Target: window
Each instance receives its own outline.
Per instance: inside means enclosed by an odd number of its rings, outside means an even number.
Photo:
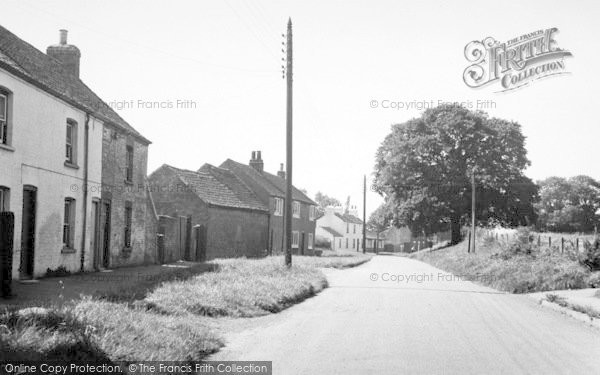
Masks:
[[[66,198],[64,202],[64,210],[63,233],[63,246],[69,248],[74,248],[75,213],[75,200],[72,198]]]
[[[339,247],[341,250],[342,246],[342,240],[340,237],[339,242]]]
[[[308,236],[308,249],[313,249],[314,241],[314,237],[313,233],[309,233]]]
[[[350,239],[346,238],[346,249],[350,248],[349,247],[349,240]]]
[[[77,160],[76,156],[77,146],[76,148],[77,142],[77,123],[72,120],[67,120],[66,129],[66,146],[65,161],[69,164],[76,165]]]
[[[352,247],[354,250],[355,246],[355,239],[353,239],[352,243]]]
[[[132,182],[133,180],[133,146],[129,145],[126,148],[126,181],[128,182]]]
[[[355,235],[356,231],[356,224],[354,224],[353,227],[353,232]]]
[[[293,217],[298,218],[302,217],[301,216],[300,211],[300,202],[294,201],[293,203],[293,207],[292,214],[293,212]]]
[[[298,248],[299,246],[299,232],[297,231],[293,231],[292,234],[292,248]]]
[[[309,205],[309,219],[310,221],[314,221],[316,216],[316,207],[311,205],[310,207]]]
[[[8,145],[8,93],[0,89],[0,144]]]
[[[6,187],[0,186],[0,212],[8,211],[10,210],[9,201],[9,195],[10,191],[11,190]]]
[[[347,221],[346,233],[349,233],[349,224]]]
[[[281,216],[283,215],[283,211],[284,201],[282,198],[275,198],[275,206],[274,215],[277,216]]]
[[[131,202],[126,202],[125,204],[124,221],[124,247],[127,248],[131,247],[131,238],[132,216],[132,206]]]

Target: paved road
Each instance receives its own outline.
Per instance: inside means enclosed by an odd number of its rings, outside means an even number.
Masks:
[[[457,280],[435,268],[411,259],[388,256],[377,256],[369,263],[354,269],[327,272],[331,287],[316,297],[276,315],[256,320],[248,329],[227,335],[227,346],[211,360],[273,360],[274,374],[573,374],[600,374],[600,331],[581,322],[540,306],[527,296],[505,294],[470,282]],[[392,275],[401,275],[403,282],[383,281]],[[407,275],[414,277],[407,281]]]

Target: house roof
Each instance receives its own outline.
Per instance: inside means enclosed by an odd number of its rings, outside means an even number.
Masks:
[[[251,166],[240,163],[230,159],[228,159],[222,163],[220,167],[230,170],[235,174],[241,174],[246,177],[251,179],[267,191],[270,195],[285,198],[286,184],[285,179],[269,173],[265,171],[259,172]],[[312,205],[316,205],[316,203],[300,190],[293,186],[292,191],[292,196],[294,200],[301,201]]]
[[[243,209],[256,210],[268,212],[268,207],[261,203],[251,190],[240,180],[229,171],[206,164],[198,172],[176,168],[171,166],[165,165],[163,167],[168,168],[173,172],[201,199],[209,204],[217,206]]]
[[[362,220],[361,220],[357,217],[353,215],[345,213],[344,214],[336,213],[334,215],[341,219],[345,222],[347,222],[355,224],[363,224]]]
[[[4,28],[0,25],[0,68],[5,70],[79,109],[89,113],[106,123],[110,124],[137,138],[142,143],[149,144],[150,142],[139,133],[121,117],[76,76],[68,72],[59,61],[45,54]]]
[[[328,227],[322,227],[320,228],[328,232],[334,236],[335,237],[343,237],[343,235],[333,229],[334,228]]]

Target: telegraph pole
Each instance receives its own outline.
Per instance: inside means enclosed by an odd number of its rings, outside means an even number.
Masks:
[[[292,142],[292,129],[293,131],[292,121],[293,69],[293,62],[292,23],[290,17],[288,21],[287,30],[287,56],[286,60],[287,96],[286,109],[287,113],[286,124],[286,188],[285,211],[285,236],[286,240],[285,259],[285,265],[290,268],[292,264]]]
[[[363,236],[362,243],[362,249],[364,254],[366,251],[366,175],[364,175],[363,186],[363,231],[362,238]]]
[[[472,200],[471,205],[472,215],[471,219],[472,219],[471,227],[472,237],[471,235],[472,241],[472,252],[475,253],[475,247],[476,249],[475,241],[476,243],[475,224],[475,217],[476,199],[476,195],[475,188],[476,190],[475,179],[475,167],[473,167],[472,172],[471,182],[472,192]]]

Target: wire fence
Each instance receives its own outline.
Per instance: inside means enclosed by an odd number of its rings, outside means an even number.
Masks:
[[[581,233],[577,234],[565,233],[531,232],[527,236],[527,242],[535,244],[540,249],[546,248],[563,253],[568,252],[572,252],[579,253],[584,250],[593,242],[597,234],[587,234]],[[483,236],[497,241],[504,244],[508,244],[517,240],[520,235],[517,230],[484,230]]]

